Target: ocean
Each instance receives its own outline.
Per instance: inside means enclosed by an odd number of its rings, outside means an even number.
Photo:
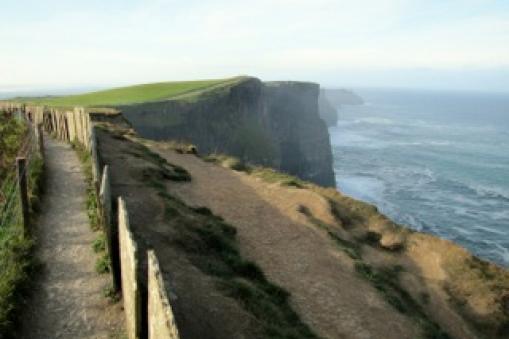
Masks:
[[[480,257],[508,267],[509,263],[509,94],[470,93],[402,90],[358,89],[354,91],[366,100],[363,106],[340,106],[338,125],[329,129],[333,149],[335,174],[339,190],[353,197],[376,205],[380,211],[398,222],[420,231],[428,232],[453,241],[465,247]]]

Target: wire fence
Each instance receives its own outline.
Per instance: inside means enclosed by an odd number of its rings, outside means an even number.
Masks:
[[[18,174],[17,162],[15,161],[3,170],[3,179],[0,185],[0,236],[6,228],[12,225],[19,225],[23,223],[23,219],[20,196],[20,178],[27,177],[28,192],[32,192],[34,183],[30,175],[39,158],[37,140],[33,126],[29,120],[23,119],[26,126],[26,133],[22,136],[23,141],[17,153],[17,157],[25,157],[25,166],[22,172]]]

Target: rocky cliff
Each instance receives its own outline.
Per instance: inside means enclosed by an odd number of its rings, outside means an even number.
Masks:
[[[327,127],[319,116],[318,107],[319,84],[296,82],[276,82],[264,83],[255,78],[243,78],[237,82],[205,91],[199,96],[176,98],[162,101],[119,106],[124,116],[141,136],[157,140],[178,140],[195,144],[201,153],[224,153],[237,157],[246,162],[272,167],[324,186],[335,186],[332,164],[332,154]]]

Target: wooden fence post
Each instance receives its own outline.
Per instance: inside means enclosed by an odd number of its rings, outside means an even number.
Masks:
[[[42,123],[40,123],[36,125],[35,130],[35,134],[37,142],[38,150],[42,158],[44,158],[44,145],[43,136]]]
[[[27,169],[26,158],[22,157],[16,157],[17,170],[17,174],[20,196],[20,203],[22,214],[22,221],[24,233],[26,237],[29,233],[29,206],[28,197],[27,174]]]
[[[102,174],[101,186],[99,196],[99,203],[104,231],[106,235],[106,240],[107,250],[110,256],[113,286],[117,293],[121,288],[121,276],[120,267],[119,250],[118,231],[117,227],[113,221],[112,210],[112,205],[109,170],[109,166],[105,165]]]

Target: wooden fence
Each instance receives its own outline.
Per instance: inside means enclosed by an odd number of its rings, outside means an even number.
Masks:
[[[130,339],[146,338],[157,339],[161,338],[178,339],[179,335],[172,309],[166,291],[165,283],[156,254],[153,250],[149,250],[147,254],[148,277],[142,277],[140,273],[140,254],[136,240],[131,231],[127,207],[122,197],[113,197],[111,190],[111,181],[109,165],[101,163],[95,127],[90,113],[80,106],[72,109],[59,109],[40,106],[31,106],[12,102],[0,101],[0,110],[11,111],[21,111],[33,124],[43,126],[46,132],[58,139],[71,143],[77,143],[81,145],[90,153],[92,162],[92,177],[97,199],[98,213],[100,221],[106,235],[107,250],[110,257],[112,277],[114,288],[122,293],[126,318],[126,328]],[[147,282],[146,301],[141,296],[142,280]],[[118,215],[114,218],[113,211],[118,211]]]

